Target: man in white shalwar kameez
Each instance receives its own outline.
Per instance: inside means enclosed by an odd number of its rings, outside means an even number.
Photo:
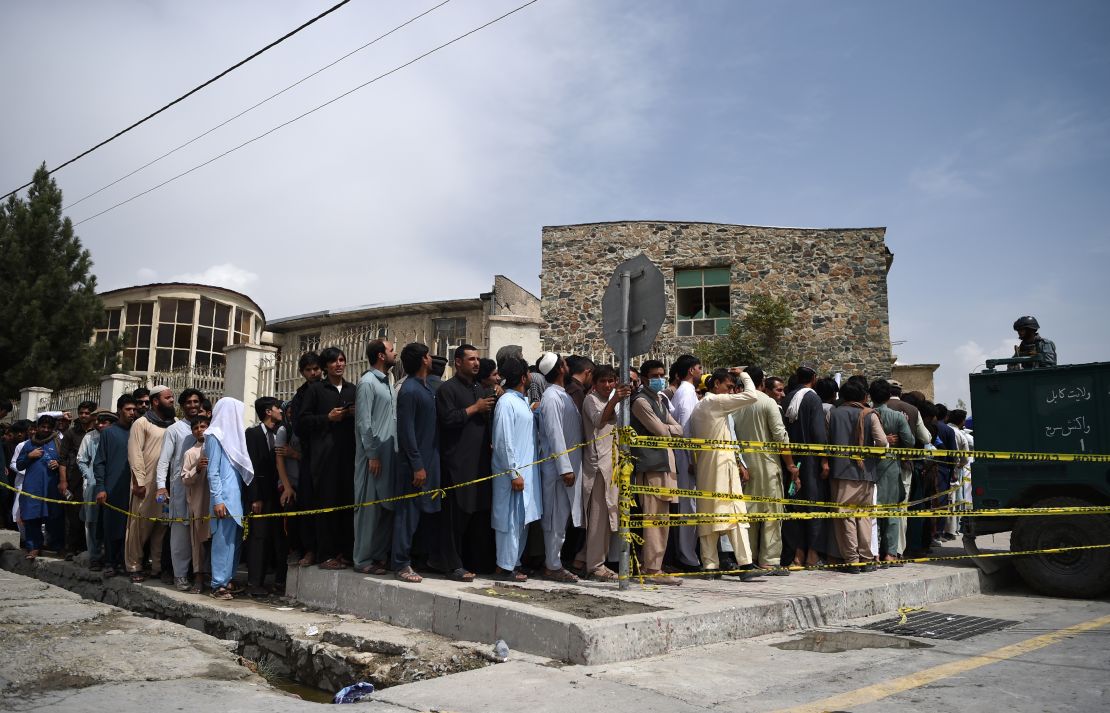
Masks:
[[[581,501],[583,449],[577,448],[583,441],[581,414],[563,386],[569,372],[565,360],[558,354],[546,351],[536,365],[550,386],[543,392],[538,409],[540,438],[540,458],[550,458],[541,464],[543,500],[542,527],[544,534],[545,560],[544,577],[553,581],[576,582],[579,577],[563,568],[560,555],[565,539],[568,518],[572,519],[574,526],[581,527],[583,522]]]

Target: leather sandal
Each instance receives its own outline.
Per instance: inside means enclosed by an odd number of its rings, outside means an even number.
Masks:
[[[422,582],[422,577],[413,570],[411,566],[407,566],[395,572],[395,578],[404,582],[414,584]]]

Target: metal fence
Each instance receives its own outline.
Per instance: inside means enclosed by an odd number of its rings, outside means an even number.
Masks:
[[[194,388],[203,392],[208,399],[214,403],[223,395],[225,380],[223,367],[202,367],[190,366],[173,370],[156,372],[140,377],[140,385],[150,388],[157,385],[167,386],[177,394],[188,388]]]
[[[71,411],[75,417],[77,406],[81,403],[87,401],[98,403],[100,399],[101,391],[100,383],[98,382],[61,389],[52,393],[49,404],[49,410],[56,411]]]

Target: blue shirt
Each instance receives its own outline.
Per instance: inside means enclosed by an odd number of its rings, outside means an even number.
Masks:
[[[509,529],[509,513],[518,498],[522,498],[526,523],[539,519],[542,513],[542,489],[538,482],[536,460],[536,437],[535,418],[524,395],[514,390],[509,390],[498,400],[494,410],[492,444],[493,442],[492,465],[494,474],[514,469],[524,480],[524,490],[519,493],[512,491],[511,484],[516,475],[510,476],[502,475],[492,480],[493,497],[492,522],[494,529],[504,531]]]
[[[222,503],[236,523],[242,526],[243,508],[241,478],[231,461],[227,456],[217,438],[213,436],[206,436],[203,442],[204,453],[208,460],[207,473],[207,480],[210,492],[210,514],[215,515],[215,506]]]

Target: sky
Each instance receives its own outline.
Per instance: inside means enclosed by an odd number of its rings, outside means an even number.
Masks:
[[[488,291],[498,272],[539,293],[541,226],[640,219],[809,227],[887,227],[891,337],[900,363],[937,363],[936,396],[950,405],[968,397],[967,376],[988,358],[1012,354],[1015,318],[1035,314],[1065,364],[1110,360],[1110,88],[1110,3],[935,0],[929,3],[702,0],[543,0],[148,194],[89,220],[94,215],[237,146],[518,6],[526,0],[454,0],[171,155],[78,204],[86,196],[443,1],[354,1],[153,120],[55,174],[82,242],[91,251],[102,290],[155,281],[197,281],[245,291],[273,318],[371,304],[458,298]],[[331,1],[53,2],[5,3],[0,11],[0,57],[7,68],[0,122],[0,193],[24,184],[42,161],[52,168],[144,116],[335,3]]]

